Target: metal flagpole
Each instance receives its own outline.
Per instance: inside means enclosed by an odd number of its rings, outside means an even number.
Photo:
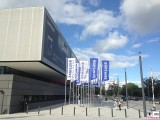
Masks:
[[[82,104],[82,81],[81,83],[81,98],[80,101],[81,99],[80,103],[80,107]]]
[[[94,107],[94,96],[95,98],[94,91],[94,86],[95,86],[94,84],[92,90],[92,94],[93,98],[92,96],[93,102],[92,103]]]
[[[119,95],[119,77],[117,76],[118,88],[118,100],[120,100]]]
[[[90,82],[88,82],[88,107],[90,102],[89,97],[90,99],[89,94],[89,90]]]
[[[127,82],[127,78],[126,67],[125,69],[125,78],[126,90],[126,98],[127,106],[127,110],[129,108],[128,103],[128,95]]]
[[[152,89],[153,101],[153,108],[156,109],[155,107],[155,103],[154,92],[154,86],[153,75],[152,70],[151,68],[151,73],[152,85]]]
[[[94,86],[94,98],[96,101],[95,94],[96,96],[95,92],[96,86]]]
[[[64,105],[66,105],[66,88],[67,80],[67,76],[65,79],[65,101]]]
[[[92,83],[90,83],[90,107],[92,102],[91,96],[91,93]]]
[[[65,103],[64,103],[66,106],[66,94],[67,90],[66,90],[67,78],[67,73],[68,71],[67,66],[68,58],[66,58],[66,71],[65,84]]]
[[[70,84],[69,97],[69,104],[70,106],[71,96],[71,81],[70,79]]]
[[[74,82],[73,80],[73,84],[72,86],[73,88],[72,87],[73,93],[73,105],[74,103]]]
[[[93,105],[94,107],[95,99],[95,91],[94,93],[95,89],[95,85],[93,85],[92,93],[93,97]]]
[[[83,85],[83,107],[84,105],[84,83]]]
[[[91,93],[91,105],[92,107],[93,98],[92,100],[92,95],[93,83],[91,85],[90,95]]]
[[[139,57],[140,71],[141,81],[142,91],[143,101],[143,105],[144,117],[146,117],[147,116],[146,107],[145,95],[144,91],[144,87],[143,78],[142,65],[141,52],[139,52]]]
[[[102,92],[101,81],[102,83],[101,78],[101,66],[100,68],[100,80],[99,78],[100,82],[100,98],[101,108],[102,106]]]
[[[76,85],[76,105],[77,103],[77,83]]]
[[[91,104],[92,106],[93,104],[93,85],[92,83],[91,92],[91,101],[92,99]]]
[[[88,78],[88,108],[89,106],[90,100],[89,93],[90,88],[89,90],[90,84],[90,69],[88,69],[88,75],[89,73]]]
[[[88,100],[87,93],[87,86],[85,86],[85,103],[87,106],[87,98]]]
[[[101,82],[101,78],[100,81],[100,98],[101,108],[102,106],[102,91]]]
[[[79,90],[79,86],[81,85],[78,85],[78,104],[79,106],[80,102],[79,96],[80,98],[79,94],[80,96]]]

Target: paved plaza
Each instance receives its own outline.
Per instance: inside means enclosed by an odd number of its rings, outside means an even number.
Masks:
[[[113,107],[114,102],[111,100],[107,100],[109,101],[105,101],[101,104],[98,102],[93,102],[91,106],[85,105],[81,106],[77,104],[72,104],[64,106],[62,105],[64,104],[54,105],[52,107],[51,113],[50,111],[50,107],[41,108],[39,114],[38,113],[38,109],[30,110],[29,110],[28,114],[24,113],[9,114],[1,115],[0,116],[0,120],[12,120],[10,119],[17,120],[58,120],[122,120],[127,119],[131,120],[142,119],[142,120],[147,119],[143,117],[143,115],[142,111],[140,112],[141,118],[139,118],[139,111],[133,108],[132,108],[127,109],[124,102],[121,111]],[[126,108],[126,113],[125,111]],[[113,109],[113,113],[112,111]]]

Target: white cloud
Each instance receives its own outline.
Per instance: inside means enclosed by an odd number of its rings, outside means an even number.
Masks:
[[[87,8],[83,6],[81,0],[75,1],[77,0],[22,0],[1,0],[0,8],[4,8],[21,7],[28,7],[41,6],[45,6],[51,15],[54,20],[58,23],[62,23],[70,25],[78,25],[83,27],[82,34],[81,32],[80,38],[81,40],[85,39],[90,36],[100,36],[106,34],[108,30],[110,30],[118,26],[119,22],[118,18],[115,17],[112,11],[108,11],[103,9],[92,11]],[[89,1],[89,2],[95,5],[98,4],[98,0]]]
[[[127,29],[136,33],[140,34],[144,34],[156,32],[160,32],[160,14],[160,0],[128,0],[124,0],[120,8],[121,10],[122,16],[124,17]]]
[[[100,2],[100,0],[89,0],[89,4],[92,6],[97,6],[95,7],[99,6]]]
[[[89,60],[90,57],[97,57],[98,56],[97,52],[95,52],[91,49],[93,48],[88,48],[82,49],[78,48],[74,48],[73,50],[76,56],[79,60]]]
[[[136,66],[139,62],[139,56],[137,55],[128,56],[124,55],[119,55],[111,53],[104,53],[106,52],[99,53],[90,48],[81,49],[79,48],[74,48],[73,50],[75,54],[79,60],[89,60],[89,58],[94,57],[96,57],[102,60],[109,60],[110,62],[110,67],[113,68],[125,68],[132,67]],[[143,58],[147,58],[149,56],[147,55],[142,55]]]
[[[118,18],[119,20],[119,18],[114,17],[113,12],[104,10],[102,9],[96,11],[85,15],[83,19],[80,20],[85,21],[86,21],[85,26],[84,24],[84,29],[82,33],[80,38],[81,40],[85,39],[90,36],[102,35],[102,36],[104,35],[110,30],[118,26],[119,24]]]
[[[114,33],[109,33],[109,34],[106,38],[101,40],[97,40],[93,49],[99,52],[103,52],[114,49],[118,49],[124,47],[128,42],[128,38],[125,36],[124,36],[117,32],[112,32]]]
[[[134,51],[130,49],[126,51],[129,55],[131,55],[135,54],[135,51]]]
[[[131,47],[134,48],[139,48],[143,45],[140,43],[136,43],[138,44],[135,44]]]
[[[156,79],[160,79],[160,72],[152,72],[153,78]]]
[[[155,39],[151,39],[147,41],[147,43],[160,42],[160,38],[153,38]]]

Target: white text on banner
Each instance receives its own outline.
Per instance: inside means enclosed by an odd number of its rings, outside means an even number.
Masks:
[[[75,69],[76,59],[74,58],[68,58],[67,65],[67,80],[69,80],[74,81],[75,79]]]
[[[80,82],[88,82],[88,72],[89,74],[88,69],[88,61],[80,61]]]

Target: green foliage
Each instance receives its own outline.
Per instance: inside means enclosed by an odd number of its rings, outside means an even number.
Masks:
[[[95,95],[101,94],[100,93],[100,88],[99,87],[95,87]]]
[[[99,95],[98,94],[100,95],[100,88],[99,87],[95,87],[95,95]],[[105,86],[102,86],[102,95],[105,95],[106,90],[105,92]]]
[[[113,90],[107,90],[107,95],[109,96],[113,96]]]
[[[105,86],[102,86],[102,95],[105,95],[106,90],[105,92]]]
[[[153,96],[152,91],[152,80],[150,76],[149,78],[145,78],[144,81],[144,85],[145,95],[149,97],[152,97]],[[156,79],[153,79],[154,93],[155,97],[160,97],[160,80]]]
[[[110,96],[118,96],[118,88],[117,84],[113,84],[115,85],[110,85],[109,91],[108,89],[107,91],[107,95]],[[121,90],[119,86],[119,88],[119,93]]]
[[[139,85],[137,85],[133,83],[129,83],[127,84],[128,96],[141,96],[141,91],[138,86]],[[122,87],[121,94],[124,96],[126,96],[126,85],[123,85]]]

